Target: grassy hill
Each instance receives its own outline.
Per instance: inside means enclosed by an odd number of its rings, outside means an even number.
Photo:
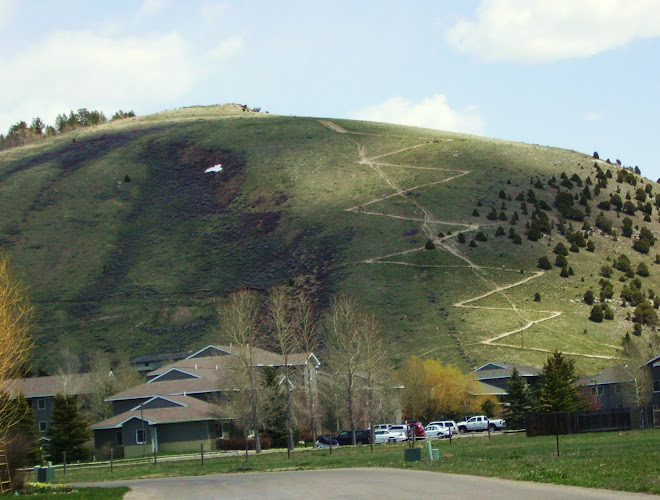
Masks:
[[[185,109],[118,121],[0,152],[0,245],[11,257],[15,270],[29,287],[37,309],[35,364],[48,368],[53,362],[53,348],[67,347],[82,354],[98,349],[130,355],[193,348],[215,341],[215,303],[240,285],[263,289],[283,282],[308,290],[324,307],[332,294],[353,293],[382,320],[393,360],[424,353],[468,368],[490,360],[541,365],[554,348],[573,354],[579,367],[586,372],[611,363],[622,355],[621,342],[627,332],[636,341],[647,339],[652,327],[645,324],[640,337],[633,336],[634,300],[622,305],[619,296],[623,288],[639,285],[645,297],[660,289],[656,246],[644,254],[632,249],[642,227],[658,235],[658,214],[654,196],[660,189],[655,183],[614,165],[571,151],[417,128],[344,120],[288,117],[242,111],[239,107],[229,105]],[[633,274],[613,271],[612,319],[598,323],[588,320],[592,306],[581,301],[589,287],[599,297],[602,266],[612,267],[621,254],[629,256]],[[575,246],[566,256],[572,275],[560,277],[561,268],[537,269],[539,256],[555,262],[554,247],[561,242],[568,248],[578,233],[595,247]],[[635,214],[597,207],[617,192],[624,203],[629,193]],[[617,235],[607,234],[595,226],[601,211]],[[556,206],[558,188],[574,202],[571,208]],[[525,234],[542,221],[538,241],[530,241]],[[649,277],[634,275],[641,261],[649,268]],[[632,221],[631,238],[622,235],[625,217]],[[651,192],[638,207],[637,188]],[[203,172],[217,163],[224,167],[220,173]],[[520,244],[508,237],[513,227]]]

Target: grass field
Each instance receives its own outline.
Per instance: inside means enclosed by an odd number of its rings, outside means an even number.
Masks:
[[[368,446],[335,448],[331,453],[327,450],[296,451],[288,461],[285,452],[250,455],[246,465],[243,454],[226,458],[207,459],[202,467],[199,460],[161,463],[150,465],[116,466],[112,475],[108,469],[68,470],[65,477],[58,471],[57,482],[78,482],[174,476],[187,476],[220,473],[257,472],[357,467],[394,467],[473,475],[578,486],[660,494],[660,463],[657,459],[657,451],[660,444],[660,430],[560,436],[560,455],[556,456],[556,442],[554,436],[527,438],[521,434],[494,435],[490,441],[485,437],[455,438],[451,444],[446,440],[432,441],[433,446],[439,449],[441,459],[437,462],[422,461],[408,464],[403,458],[405,444],[376,445],[372,454]]]

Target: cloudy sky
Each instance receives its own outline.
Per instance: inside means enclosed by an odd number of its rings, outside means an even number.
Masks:
[[[80,108],[99,109],[110,115],[119,108],[142,115],[183,106],[236,102],[280,114],[365,119],[400,123],[574,149],[640,167],[643,174],[655,180],[660,176],[659,145],[660,129],[660,0],[473,0],[385,1],[354,0],[300,1],[120,0],[93,2],[86,0],[0,0],[0,132],[5,133],[11,124],[38,116],[51,125],[58,113]]]

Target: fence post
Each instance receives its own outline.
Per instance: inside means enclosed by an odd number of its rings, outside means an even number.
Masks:
[[[153,460],[154,466],[156,469],[157,461],[157,457],[155,448],[154,447],[153,454]]]
[[[66,475],[66,452],[63,452],[63,475]]]
[[[554,418],[555,428],[556,438],[556,442],[557,456],[560,456],[559,440],[559,436],[558,421],[557,415],[555,412]]]
[[[110,450],[110,472],[112,475],[113,471],[113,460],[114,450],[112,447]]]
[[[201,465],[204,466],[204,450],[203,443],[200,443],[201,461]]]

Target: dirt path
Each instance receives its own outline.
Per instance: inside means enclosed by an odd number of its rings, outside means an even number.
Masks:
[[[429,210],[408,194],[415,190],[451,181],[469,174],[470,170],[445,169],[434,167],[423,167],[379,162],[375,160],[434,144],[428,141],[375,156],[369,157],[364,146],[350,135],[366,135],[349,131],[329,120],[320,120],[321,124],[333,131],[339,133],[356,146],[359,158],[358,163],[370,167],[394,192],[344,210],[358,214],[379,216],[421,223],[424,234],[435,244],[437,249],[443,250],[464,262],[466,266],[450,265],[421,265],[387,259],[420,251],[423,247],[415,248],[370,258],[354,263],[411,266],[409,267],[462,268],[469,269],[479,279],[492,288],[490,291],[468,299],[454,303],[452,307],[491,310],[510,311],[517,316],[521,324],[520,328],[500,333],[477,342],[482,345],[489,346],[506,347],[511,349],[550,352],[546,349],[531,347],[523,347],[498,341],[502,340],[562,315],[562,311],[533,311],[548,315],[534,320],[529,320],[505,292],[542,276],[544,272],[536,271],[513,283],[506,285],[499,285],[488,277],[485,270],[501,270],[494,267],[482,267],[474,262],[455,245],[454,239],[458,234],[476,231],[482,226],[475,224],[468,224],[456,221],[438,220]],[[406,188],[400,186],[380,167],[393,167],[429,170],[454,174],[444,179]],[[413,203],[422,213],[424,217],[409,217],[366,210],[365,208],[395,197],[401,197]],[[510,307],[490,307],[470,304],[497,293],[508,303]],[[431,224],[444,224],[463,228],[451,234],[440,237],[431,228]],[[591,358],[614,359],[614,356],[565,352],[566,354]],[[505,272],[514,272],[509,270],[501,269]],[[369,135],[384,135],[382,134],[365,134]]]

